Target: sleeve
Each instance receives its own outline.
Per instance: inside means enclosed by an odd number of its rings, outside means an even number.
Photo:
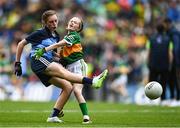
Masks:
[[[80,42],[80,36],[76,34],[72,33],[70,33],[70,34],[65,36],[64,39],[68,46],[72,46],[72,45]]]
[[[34,32],[30,34],[30,35],[25,38],[25,40],[29,43],[33,44],[39,42],[40,39],[41,41],[44,36],[42,36],[41,32],[37,31]]]

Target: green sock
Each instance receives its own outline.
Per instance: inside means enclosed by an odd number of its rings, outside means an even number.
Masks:
[[[87,108],[86,103],[81,103],[79,104],[82,114],[84,115],[88,115],[88,111]]]

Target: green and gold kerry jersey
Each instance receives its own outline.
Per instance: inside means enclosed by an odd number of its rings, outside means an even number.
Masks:
[[[67,63],[65,64],[70,64],[83,58],[83,54],[82,50],[81,39],[80,34],[77,32],[70,32],[69,34],[64,37],[64,39],[67,43],[67,45],[63,47],[62,51],[61,52],[62,59]]]

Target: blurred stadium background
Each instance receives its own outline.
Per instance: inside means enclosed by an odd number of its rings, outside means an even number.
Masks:
[[[67,20],[76,15],[78,15],[82,17],[84,21],[84,30],[82,34],[85,59],[89,67],[89,76],[93,76],[100,73],[103,69],[108,68],[110,72],[108,78],[105,82],[105,85],[99,90],[94,90],[88,86],[84,86],[84,95],[87,100],[111,102],[145,104],[152,103],[144,96],[143,87],[147,83],[148,71],[146,60],[146,49],[147,35],[153,33],[155,25],[163,18],[166,17],[170,18],[178,29],[180,29],[180,0],[0,0],[0,100],[25,101],[45,101],[56,100],[60,90],[54,87],[48,87],[48,89],[43,86],[32,72],[30,68],[28,57],[30,46],[26,46],[21,59],[23,70],[23,77],[17,79],[13,73],[13,67],[17,43],[28,34],[41,27],[41,16],[42,12],[48,9],[55,9],[58,13],[60,22],[59,23],[58,31],[62,39],[64,37]],[[72,96],[70,100],[74,100],[74,96]],[[155,105],[158,101],[154,101]],[[114,81],[118,78],[118,81]],[[167,93],[168,98],[169,93]]]

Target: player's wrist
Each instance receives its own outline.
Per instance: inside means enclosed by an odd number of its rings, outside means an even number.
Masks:
[[[36,53],[36,54],[42,56],[45,52],[46,54],[46,49],[45,48],[41,48],[37,50]]]
[[[21,62],[20,61],[16,61],[15,64],[16,65],[21,65]]]
[[[43,47],[42,52],[42,53],[46,53],[47,52],[45,47],[44,49]]]

